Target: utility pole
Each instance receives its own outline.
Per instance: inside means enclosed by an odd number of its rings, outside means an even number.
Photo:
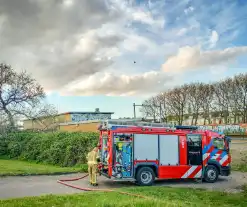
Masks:
[[[161,101],[159,106],[160,112],[160,124],[162,121],[162,110]]]
[[[136,114],[135,107],[136,107],[135,103],[133,103],[134,111],[134,119],[136,119]]]
[[[133,102],[134,112],[134,117],[136,120],[136,107],[139,106],[145,106],[142,104],[143,105],[138,105],[134,103]]]

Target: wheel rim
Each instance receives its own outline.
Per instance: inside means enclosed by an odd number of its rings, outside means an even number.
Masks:
[[[146,184],[151,182],[152,180],[152,174],[149,172],[142,172],[141,177],[141,179],[142,183]]]
[[[209,171],[208,169],[207,176],[210,180],[212,180],[216,179],[216,174],[215,170],[210,169]]]

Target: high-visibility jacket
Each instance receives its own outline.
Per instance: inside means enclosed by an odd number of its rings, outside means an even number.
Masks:
[[[88,165],[98,164],[97,159],[99,159],[99,152],[95,150],[92,150],[92,151],[88,153],[87,157],[88,163]]]

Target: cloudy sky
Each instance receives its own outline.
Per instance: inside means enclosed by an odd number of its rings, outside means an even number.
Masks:
[[[71,111],[88,111],[98,107],[103,111],[113,111],[117,117],[133,116],[133,102],[140,104],[145,98],[174,86],[193,81],[212,82],[242,72],[247,72],[247,23],[247,2],[243,0],[138,0],[0,0],[0,61],[11,64],[16,70],[27,70],[42,84],[48,95],[48,101],[56,105],[60,112]]]

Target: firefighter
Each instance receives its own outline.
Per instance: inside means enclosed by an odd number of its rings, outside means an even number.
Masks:
[[[97,169],[99,158],[99,146],[98,146],[96,147],[92,150],[92,151],[88,153],[87,157],[88,163],[88,170],[90,182],[91,185],[95,186],[99,185],[97,183]]]

